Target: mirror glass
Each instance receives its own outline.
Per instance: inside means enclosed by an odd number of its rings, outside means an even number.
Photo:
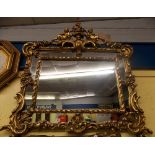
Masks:
[[[39,84],[37,100],[37,108],[45,108],[68,109],[86,109],[103,108],[105,109],[118,108],[119,106],[117,88],[117,84],[115,72],[115,62],[97,61],[43,61],[39,80]]]
[[[92,109],[101,108],[106,109],[119,108],[118,92],[116,76],[115,71],[115,61],[108,62],[110,61],[44,61],[43,59],[40,74],[38,91],[37,95],[37,99],[36,108],[41,109]],[[32,88],[27,87],[26,96],[26,102],[29,106],[32,102]],[[35,77],[35,73],[32,68],[33,77]]]
[[[76,114],[72,113],[34,113],[33,116],[33,122],[45,121],[45,120],[50,122],[53,123],[65,123],[70,122],[73,117]],[[83,116],[83,121],[91,123],[103,123],[105,121],[117,120],[118,118],[118,114],[102,114],[96,113],[92,114],[86,113],[82,113],[81,116]]]
[[[42,65],[41,63],[39,82],[37,94],[36,107],[38,109],[49,109],[47,110],[54,109],[112,109],[116,108],[119,109],[118,86],[117,88],[118,82],[116,76],[116,62],[113,60],[109,61],[105,60],[91,61],[86,61],[82,60],[78,61],[64,60],[42,60]],[[128,105],[128,90],[127,90],[125,73],[124,64],[124,60],[119,57],[119,72],[121,77],[123,93],[125,100],[126,107]],[[87,57],[89,56],[97,58],[106,57],[114,58],[117,56],[116,53],[99,53],[93,53],[85,52],[83,56]],[[26,108],[30,107],[32,103],[32,97],[33,91],[32,87],[27,87],[25,97],[26,104]],[[32,76],[35,81],[36,70],[38,59],[33,57],[32,61],[31,70]],[[51,57],[57,54],[50,52],[43,52],[40,56]],[[67,53],[67,56],[75,56],[71,53]],[[60,54],[66,56],[66,53],[62,53]]]
[[[129,96],[128,91],[127,83],[126,82],[127,80],[125,70],[125,60],[126,59],[122,58],[119,57],[118,65],[119,67],[119,74],[121,78],[122,84],[122,90],[124,98],[125,106],[126,110],[127,109],[129,108],[128,101]]]
[[[36,109],[56,110],[65,109],[87,109],[91,110],[96,109],[119,109],[120,107],[119,99],[118,94],[118,82],[116,76],[116,64],[115,59],[117,55],[116,53],[102,53],[84,52],[83,57],[105,58],[102,60],[95,60],[91,61],[81,60],[76,61],[66,60],[54,60],[52,59],[46,60],[47,57],[51,58],[55,56],[60,57],[76,57],[75,53],[67,52],[69,53],[61,52],[60,53],[54,52],[41,52],[40,56],[46,58],[41,60],[40,75],[38,85],[36,104]],[[44,121],[48,121],[52,123],[63,123],[71,121],[72,116],[73,117],[74,113],[40,113],[38,112],[33,114],[33,122]],[[92,114],[86,113],[82,113],[84,120],[82,121],[88,122],[101,123],[105,121],[115,120],[119,120],[119,114],[113,113],[96,113]],[[118,59],[119,74],[121,78],[122,87],[124,98],[124,102],[127,109],[128,107],[128,91],[127,87],[126,82],[124,59],[119,57]],[[25,94],[25,110],[28,110],[32,104],[33,88],[32,86],[27,86]],[[38,58],[32,57],[32,62],[30,70],[33,78],[35,80]],[[112,60],[108,60],[109,57]]]

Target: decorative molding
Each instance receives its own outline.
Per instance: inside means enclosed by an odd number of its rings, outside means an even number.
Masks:
[[[144,136],[153,132],[146,128],[145,125],[144,114],[143,110],[139,107],[138,102],[139,97],[136,91],[135,77],[132,73],[130,64],[129,60],[133,52],[132,46],[107,41],[99,36],[94,34],[93,30],[85,30],[78,22],[71,30],[65,29],[63,33],[57,36],[57,38],[51,41],[31,42],[25,44],[23,48],[23,52],[26,57],[26,64],[24,72],[21,76],[21,89],[16,98],[18,104],[16,108],[12,113],[10,117],[10,121],[9,125],[5,126],[0,129],[1,130],[7,129],[15,136],[22,136],[26,135],[28,131],[31,131],[35,129],[43,130],[47,129],[52,131],[53,130],[60,130],[82,135],[84,133],[88,131],[94,130],[97,132],[96,136],[121,136],[121,132],[128,132],[136,136]],[[119,91],[119,97],[121,101],[121,105],[120,109],[104,109],[88,110],[90,109],[72,110],[67,109],[65,110],[52,110],[34,109],[36,101],[39,75],[41,64],[41,58],[40,54],[42,50],[50,51],[48,52],[58,50],[58,52],[64,51],[65,52],[70,51],[75,52],[77,60],[87,60],[82,55],[85,51],[96,52],[102,52],[107,53],[116,52],[117,56],[123,58],[125,62],[125,70],[127,81],[126,83],[128,88],[129,100],[129,109],[125,108],[123,100],[123,96],[122,91]],[[71,120],[66,123],[52,123],[48,121],[40,121],[33,123],[31,122],[33,113],[53,113],[75,113]],[[118,119],[114,121],[106,121],[102,123],[92,123],[84,122],[82,115],[80,114],[84,112],[93,114],[94,113],[118,113]],[[25,90],[28,85],[31,85],[33,88],[33,104],[27,112],[23,112],[24,104]],[[32,57],[36,57],[38,60],[36,75],[35,80],[31,78],[30,68],[32,61]],[[121,80],[119,74],[119,69],[116,65],[117,78],[119,82],[118,85],[118,89],[122,88],[121,87]],[[67,59],[71,59],[70,57],[66,57],[58,58],[58,57],[53,60]],[[52,59],[47,57],[43,59]],[[91,61],[94,58],[90,58]]]

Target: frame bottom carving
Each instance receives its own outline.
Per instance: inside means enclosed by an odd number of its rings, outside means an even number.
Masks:
[[[41,121],[33,123],[31,123],[31,119],[32,115],[31,113],[27,114],[27,113],[20,115],[22,114],[17,114],[18,109],[17,111],[12,114],[10,118],[10,125],[3,126],[0,130],[9,130],[15,136],[22,136],[26,135],[27,132],[36,129],[47,129],[53,131],[59,130],[63,130],[68,132],[74,134],[82,136],[83,135],[88,131],[96,131],[98,132],[94,135],[91,136],[101,136],[105,137],[109,136],[113,137],[114,136],[121,136],[121,132],[127,132],[133,134],[131,135],[140,136],[145,136],[149,134],[153,134],[151,130],[145,127],[145,124],[144,117],[143,113],[135,112],[127,112],[121,115],[119,121],[106,121],[103,123],[88,123],[83,121],[83,117],[79,114],[75,114],[70,122],[66,123],[52,123],[48,121]]]

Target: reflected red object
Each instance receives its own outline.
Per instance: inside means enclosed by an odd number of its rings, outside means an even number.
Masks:
[[[58,116],[58,118],[59,122],[63,123],[68,122],[68,115],[62,115]]]

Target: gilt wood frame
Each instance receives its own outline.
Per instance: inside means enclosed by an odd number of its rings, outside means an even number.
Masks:
[[[26,63],[23,74],[21,76],[21,89],[19,93],[17,93],[16,100],[17,98],[18,105],[10,117],[10,121],[9,125],[3,126],[0,130],[8,129],[14,136],[24,136],[30,131],[34,129],[44,129],[57,130],[61,129],[76,134],[82,134],[87,131],[91,130],[100,131],[97,136],[121,136],[121,132],[128,132],[134,135],[139,136],[144,136],[153,132],[145,127],[144,112],[139,106],[138,102],[139,98],[136,91],[135,77],[132,73],[130,64],[129,60],[132,54],[133,50],[131,46],[107,41],[103,38],[95,35],[92,29],[86,30],[78,23],[70,30],[65,28],[64,33],[57,36],[57,38],[51,41],[29,42],[25,44],[23,48],[23,52],[26,58]],[[34,109],[35,106],[38,87],[39,73],[40,72],[41,60],[77,60],[77,59],[94,61],[96,59],[92,57],[82,57],[82,54],[85,50],[91,52],[111,52],[115,51],[120,57],[124,58],[125,62],[125,70],[127,81],[126,83],[128,88],[129,100],[129,109],[122,107],[118,111],[115,109],[98,109],[93,111],[85,110],[74,111],[70,110],[56,110],[51,111],[47,110],[43,111],[39,111],[38,109]],[[34,112],[46,112],[44,113],[53,112],[63,112],[72,113],[76,112],[75,116],[72,118],[71,122],[67,123],[52,123],[48,121],[44,121],[32,123],[32,116]],[[120,117],[118,121],[106,121],[103,123],[93,123],[83,122],[83,119],[80,113],[76,113],[79,112],[98,113],[109,112],[120,113]],[[67,52],[69,50],[76,53],[76,57],[40,57],[40,51],[62,51]],[[32,97],[33,103],[31,107],[28,112],[23,112],[24,106],[24,102],[25,90],[28,85],[31,85],[33,88],[33,93]],[[30,70],[32,55],[38,58],[35,80],[32,79]],[[124,98],[122,92],[119,92],[120,98]],[[119,82],[120,81],[119,73],[117,76]],[[103,59],[109,60],[108,57]],[[117,66],[116,69],[120,69]],[[121,86],[121,83],[117,84]]]

